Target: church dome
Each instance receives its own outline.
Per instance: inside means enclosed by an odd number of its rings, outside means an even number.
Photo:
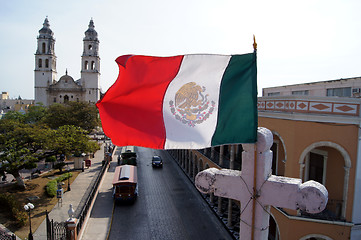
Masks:
[[[89,24],[88,27],[87,31],[85,31],[85,36],[84,40],[98,40],[97,37],[98,35],[94,28],[95,27],[94,24],[93,20],[91,19]]]
[[[66,74],[62,76],[59,80],[59,82],[65,81],[64,82],[66,83],[75,82],[73,78],[67,74],[67,72],[66,70]]]
[[[50,25],[47,17],[44,21],[43,26],[43,28],[39,30],[39,37],[52,37],[53,35],[53,33],[51,29],[50,30]]]

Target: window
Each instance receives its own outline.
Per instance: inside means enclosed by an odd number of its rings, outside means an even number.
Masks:
[[[292,95],[309,95],[309,90],[301,90],[299,91],[292,91]]]
[[[42,68],[42,59],[39,59],[38,62],[38,67],[41,68]]]
[[[351,87],[346,87],[344,88],[335,88],[327,89],[327,91],[326,96],[330,96],[345,97],[351,97]]]
[[[54,97],[53,102],[56,103],[56,97]]]
[[[66,95],[64,97],[64,103],[69,102],[69,97],[70,96]]]
[[[92,45],[89,45],[88,48],[88,50],[92,50]]]
[[[277,159],[278,151],[278,143],[274,142],[271,148],[272,154],[273,152],[272,157],[272,173],[273,175],[277,175],[278,171],[278,163]]]
[[[315,153],[310,152],[309,169],[309,180],[314,180],[320,183],[324,182],[323,181],[324,163],[324,159],[323,156]]]
[[[45,68],[49,68],[49,59],[45,59]]]
[[[324,185],[326,184],[326,176],[327,156],[327,152],[315,149],[308,154],[306,161],[305,181],[312,180],[316,181]]]
[[[44,43],[42,43],[42,53],[45,53],[46,51],[46,44]]]
[[[88,70],[88,61],[85,61],[84,65],[84,69],[87,70]]]
[[[279,96],[280,94],[280,92],[271,92],[273,93],[268,93],[268,96]]]
[[[93,60],[91,63],[91,70],[94,70],[95,68],[95,62]]]

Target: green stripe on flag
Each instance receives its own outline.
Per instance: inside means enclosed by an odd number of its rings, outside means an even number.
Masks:
[[[257,113],[257,76],[256,53],[249,53],[251,54],[237,55],[232,56],[224,74],[221,83],[219,105],[218,116],[218,120],[215,132],[212,139],[212,146],[236,143],[253,143],[257,141],[258,114]]]

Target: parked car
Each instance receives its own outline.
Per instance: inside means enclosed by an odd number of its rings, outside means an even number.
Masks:
[[[161,167],[163,166],[163,162],[160,156],[153,156],[152,159],[152,167]]]

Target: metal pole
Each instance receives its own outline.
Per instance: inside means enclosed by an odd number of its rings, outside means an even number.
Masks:
[[[67,162],[68,176],[68,189],[66,190],[71,191],[70,184],[70,169],[68,164]]]
[[[30,214],[31,210],[30,207],[28,212],[29,214],[29,226],[30,224],[29,231],[28,240],[33,240],[32,230],[31,227],[31,212]]]

